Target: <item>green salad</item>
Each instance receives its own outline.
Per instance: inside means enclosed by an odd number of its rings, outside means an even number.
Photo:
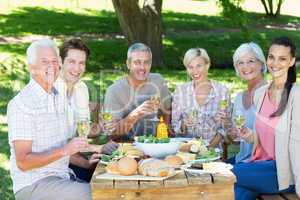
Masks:
[[[151,135],[147,136],[146,135],[142,136],[138,136],[136,140],[137,142],[142,143],[168,143],[170,142],[170,138],[156,138],[155,136]]]
[[[101,160],[105,162],[111,162],[113,159],[122,157],[126,154],[125,153],[118,150],[115,150],[111,155],[107,155],[105,154],[101,155]]]
[[[198,154],[196,155],[196,159],[206,159],[215,158],[219,156],[219,155],[218,151],[217,153],[215,149],[211,149],[209,150],[204,153]]]

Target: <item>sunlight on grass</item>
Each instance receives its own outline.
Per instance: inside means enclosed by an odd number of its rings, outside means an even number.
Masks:
[[[9,159],[6,154],[0,153],[0,167],[6,170],[9,170]]]

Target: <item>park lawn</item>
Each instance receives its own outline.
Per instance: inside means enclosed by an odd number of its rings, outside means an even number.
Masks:
[[[93,8],[80,8],[72,9],[63,6],[59,8],[51,7],[35,7],[25,3],[24,6],[4,11],[0,9],[0,37],[11,37],[16,38],[42,36],[54,37],[59,44],[66,37],[79,36],[86,40],[92,51],[88,64],[86,75],[84,79],[87,83],[91,92],[91,100],[103,102],[103,95],[107,87],[115,80],[126,73],[125,63],[127,44],[122,34],[115,14],[110,10],[97,10]],[[167,9],[163,11],[164,43],[164,66],[154,66],[152,71],[161,73],[167,80],[171,92],[179,84],[189,80],[184,69],[182,62],[185,51],[189,48],[198,46],[207,49],[212,61],[212,66],[209,73],[209,77],[225,84],[231,89],[233,95],[247,86],[242,82],[235,75],[232,65],[232,55],[234,51],[241,43],[245,42],[236,24],[229,19],[222,18],[218,13],[206,15],[202,14],[175,12]],[[25,51],[29,43],[25,40],[8,43],[4,43],[0,41],[0,148],[0,200],[13,200],[12,185],[9,175],[9,148],[7,142],[7,127],[5,123],[6,107],[8,102],[25,84],[29,78],[24,59]],[[300,17],[284,15],[275,20],[265,18],[259,13],[248,12],[251,39],[261,45],[266,53],[271,40],[276,37],[286,35],[291,37],[300,45],[300,29],[287,28],[287,24],[292,27],[300,23]],[[232,153],[236,153],[236,146],[228,150]],[[300,47],[297,52],[300,56]],[[63,1],[57,1],[58,4]],[[194,12],[196,8],[192,8]]]
[[[92,58],[90,62],[88,71],[96,71],[99,69],[119,67],[124,64],[124,60],[126,55],[127,44],[121,32],[116,16],[113,11],[88,9],[77,9],[73,10],[36,7],[21,7],[14,9],[8,13],[0,13],[0,36],[6,37],[10,36],[17,37],[51,36],[60,41],[66,37],[77,36],[84,38],[88,43],[92,50]],[[236,24],[232,20],[221,17],[219,14],[213,15],[199,15],[192,13],[181,13],[165,10],[163,12],[164,42],[164,65],[169,69],[183,69],[182,60],[184,54],[187,49],[198,46],[206,49],[211,57],[213,65],[219,68],[231,68],[232,64],[232,55],[234,51],[241,43],[246,42]],[[277,19],[269,19],[258,13],[248,12],[249,24],[250,40],[254,41],[261,45],[266,53],[271,40],[276,37],[283,35],[287,35],[294,39],[296,43],[300,44],[300,30],[291,27],[300,23],[300,17],[284,15]],[[27,44],[25,39],[25,43],[21,42],[0,45],[0,51],[3,52],[23,53]],[[78,20],[82,23],[73,23]],[[300,56],[300,47],[297,52]]]

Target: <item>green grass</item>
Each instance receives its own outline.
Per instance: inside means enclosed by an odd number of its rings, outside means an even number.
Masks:
[[[34,36],[39,35],[54,37],[59,44],[63,39],[72,36],[79,36],[84,38],[93,52],[88,62],[87,72],[84,78],[89,87],[92,101],[102,101],[106,88],[115,80],[126,73],[125,60],[128,46],[124,38],[118,36],[122,34],[115,13],[110,10],[96,10],[93,6],[70,8],[66,6],[52,7],[54,6],[31,7],[24,3],[24,7],[13,7],[7,10],[0,8],[0,110],[0,200],[13,200],[12,185],[9,174],[9,147],[7,143],[7,126],[4,121],[8,101],[28,82],[29,78],[24,58],[26,48],[29,44],[28,41],[5,43],[5,37],[10,36],[20,39],[24,36]],[[166,79],[171,92],[179,84],[189,80],[182,64],[183,55],[187,49],[198,46],[207,49],[212,61],[212,65],[209,74],[210,78],[226,84],[234,94],[246,87],[245,83],[241,82],[232,68],[232,55],[234,51],[241,43],[245,42],[239,29],[232,20],[221,17],[218,13],[211,15],[197,14],[176,12],[166,9],[163,10],[164,46],[164,59],[165,67],[153,67],[152,71],[161,73]],[[285,15],[276,20],[266,18],[262,14],[247,12],[251,39],[261,45],[266,53],[271,40],[276,37],[283,35],[289,36],[295,40],[296,44],[300,44],[300,29],[277,29],[273,27],[300,26],[300,17]],[[237,152],[237,146],[232,146],[229,150],[231,155]],[[194,11],[202,8],[190,8]],[[300,47],[296,52],[300,56]],[[5,0],[6,4],[10,2]]]

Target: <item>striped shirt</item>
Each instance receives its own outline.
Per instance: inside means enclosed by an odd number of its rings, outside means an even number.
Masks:
[[[65,107],[65,101],[56,89],[54,87],[51,94],[47,93],[35,80],[31,79],[29,83],[9,102],[7,110],[9,141],[11,154],[10,159],[11,169],[10,173],[13,181],[13,191],[15,193],[25,187],[31,185],[39,180],[49,176],[56,176],[64,178],[69,178],[70,171],[68,167],[69,163],[69,156],[66,156],[47,165],[42,167],[32,169],[27,171],[23,171],[18,168],[16,161],[15,151],[13,141],[20,140],[25,140],[32,141],[32,153],[39,153],[47,152],[64,146],[67,142],[68,137],[67,118]]]

